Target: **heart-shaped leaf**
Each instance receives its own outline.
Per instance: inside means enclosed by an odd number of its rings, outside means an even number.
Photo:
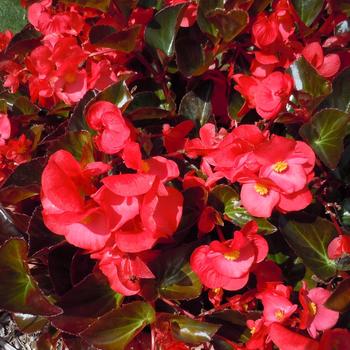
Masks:
[[[340,283],[332,294],[327,300],[325,304],[326,307],[335,311],[341,312],[345,312],[349,310],[350,306],[350,278],[347,278]]]
[[[332,169],[335,169],[340,159],[344,148],[343,141],[346,134],[346,126],[349,121],[349,115],[342,111],[335,109],[324,109],[313,116],[311,120],[300,128],[300,134],[311,146],[325,165]]]
[[[318,217],[313,223],[307,223],[290,220],[285,221],[281,217],[281,230],[287,242],[299,257],[303,259],[304,264],[308,267],[319,277],[325,280],[334,276],[336,272],[336,263],[328,257],[327,250],[329,243],[337,236],[337,232],[333,224],[328,220]]]
[[[130,341],[146,326],[154,322],[155,320],[155,312],[150,304],[140,301],[136,301],[123,306],[122,308],[116,309],[101,317],[85,331],[81,335],[84,340],[102,350],[123,350]]]
[[[301,20],[308,26],[310,26],[314,21],[320,13],[322,9],[324,4],[324,0],[292,0],[292,3],[298,14]]]
[[[248,12],[241,10],[236,10],[226,11],[223,9],[216,9],[207,14],[207,19],[217,27],[218,31],[224,42],[230,42],[245,28],[248,23],[249,19]]]
[[[0,308],[10,311],[35,315],[46,316],[51,316],[60,314],[63,311],[58,307],[50,303],[49,301],[41,291],[35,281],[30,274],[28,265],[26,261],[27,259],[28,250],[26,242],[22,239],[13,238],[4,243],[0,250]]]
[[[147,25],[145,33],[145,40],[148,45],[156,49],[159,49],[164,52],[167,56],[171,56],[174,54],[175,44],[175,38],[181,21],[185,10],[187,6],[186,2],[181,4],[166,7],[156,13],[151,22]]]

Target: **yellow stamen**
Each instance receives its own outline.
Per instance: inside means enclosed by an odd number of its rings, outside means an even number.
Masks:
[[[230,261],[233,261],[240,257],[240,252],[237,250],[235,250],[224,254],[224,258]]]
[[[267,187],[262,184],[256,183],[254,187],[256,192],[262,196],[263,196],[267,195],[269,191]]]
[[[315,303],[313,302],[312,301],[309,305],[309,308],[312,315],[315,315],[317,312],[317,307]]]
[[[66,73],[64,76],[65,81],[69,84],[71,84],[75,82],[76,80],[76,74],[73,73],[75,72],[68,72],[70,73]]]
[[[143,172],[146,173],[150,170],[150,167],[148,163],[144,161],[142,161],[141,166]]]
[[[283,320],[284,316],[285,315],[283,310],[278,310],[275,312],[275,316],[278,321],[279,321]]]
[[[285,161],[280,161],[276,162],[273,166],[273,170],[278,173],[281,173],[285,171],[288,167],[288,163]]]
[[[250,330],[250,333],[253,335],[256,331],[256,327],[252,327]]]

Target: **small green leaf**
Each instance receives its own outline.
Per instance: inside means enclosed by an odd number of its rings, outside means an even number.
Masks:
[[[187,4],[181,2],[181,4],[166,7],[156,13],[151,22],[147,25],[145,33],[145,40],[148,45],[154,48],[159,49],[164,52],[167,56],[171,56],[174,54],[175,44],[175,38]]]
[[[211,98],[213,87],[212,81],[208,80],[203,82],[199,85],[192,91],[188,92],[182,99],[179,108],[178,114],[183,116],[196,122],[198,128],[206,123],[209,119],[212,114],[212,107]]]
[[[82,7],[86,7],[93,8],[100,10],[104,12],[107,12],[109,8],[111,1],[112,0],[58,0],[61,2],[71,4],[76,4]]]
[[[135,301],[126,305],[121,308],[112,311],[100,318],[85,331],[81,333],[82,338],[99,349],[106,350],[123,350],[130,341],[146,326],[154,322],[155,320],[155,310],[147,303],[139,301]]]
[[[205,342],[210,342],[215,333],[220,329],[220,325],[210,323],[191,319],[184,316],[177,316],[170,319],[171,327],[174,338],[181,341],[194,345],[198,345]]]
[[[313,116],[311,120],[300,128],[300,134],[310,145],[325,165],[332,169],[335,169],[341,157],[343,150],[344,150],[343,141],[346,134],[346,126],[349,121],[349,115],[342,111],[335,109],[324,109]]]
[[[228,185],[224,185],[222,184],[214,187],[211,191],[209,195],[208,201],[210,205],[211,205],[216,209],[221,212],[225,212],[225,207],[227,203],[235,201],[239,201],[239,195],[237,191],[232,187]]]
[[[320,13],[322,9],[324,4],[324,0],[292,0],[292,3],[298,14],[301,20],[308,26],[310,26],[314,21]]]
[[[245,28],[249,21],[249,17],[247,12],[242,10],[235,10],[227,11],[223,9],[216,9],[207,14],[207,19],[217,27],[218,31],[224,42],[230,42]]]
[[[35,280],[31,277],[28,265],[26,261],[27,259],[28,250],[26,242],[22,239],[13,238],[4,243],[0,250],[0,308],[10,311],[43,316],[53,316],[61,313],[62,311],[58,306],[52,305],[39,288]]]
[[[120,31],[116,31],[114,27],[102,25],[92,27],[92,28],[89,34],[90,42],[97,47],[107,48],[111,48],[120,51],[129,53],[133,51],[136,45],[141,26],[139,25]]]
[[[325,304],[326,307],[332,310],[340,312],[345,312],[349,310],[350,308],[350,278],[347,278],[340,283],[332,294],[327,300]]]
[[[333,82],[332,87],[333,85],[333,91],[322,103],[321,107],[326,108],[336,108],[347,113],[350,113],[350,88],[349,84],[350,76],[350,68],[347,68],[339,74]]]
[[[318,74],[318,73],[312,65],[306,61],[304,57],[300,57],[300,58],[293,62],[289,69],[290,73],[294,80],[295,88],[298,92],[302,94],[307,94],[302,98],[306,100],[307,95],[312,100],[308,102],[311,109],[315,108],[325,97],[331,93],[332,89],[332,85],[329,81]]]
[[[287,242],[299,257],[303,259],[304,264],[308,267],[320,278],[325,280],[333,277],[336,273],[336,263],[330,259],[327,254],[327,249],[329,244],[337,235],[337,231],[332,223],[325,219],[318,217],[314,222],[310,223],[299,222],[291,220],[282,223],[281,230]]]
[[[20,4],[20,0],[1,0],[0,5],[0,33],[6,30],[10,30],[16,33],[22,30],[25,25],[27,24],[26,11]]]

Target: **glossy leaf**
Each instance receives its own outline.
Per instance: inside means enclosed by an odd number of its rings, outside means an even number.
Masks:
[[[325,304],[326,307],[335,311],[341,312],[345,312],[349,310],[350,308],[350,278],[347,278],[340,283],[332,294],[327,300]]]
[[[156,264],[154,268],[157,278],[158,286],[158,293],[165,298],[175,300],[186,300],[193,299],[199,296],[202,290],[202,286],[197,276],[190,267],[189,262],[190,255],[193,249],[193,245],[182,245],[181,247],[166,251],[156,260],[163,262],[160,264]]]
[[[147,44],[156,49],[159,49],[164,52],[167,56],[171,56],[174,54],[175,44],[175,38],[187,4],[181,2],[181,4],[166,7],[156,13],[151,22],[147,25],[145,33],[145,40]]]
[[[129,53],[133,51],[137,43],[137,38],[139,34],[141,27],[140,25],[135,26],[121,31],[116,31],[114,27],[102,25],[92,27],[92,28],[89,34],[90,42],[97,47],[111,48],[120,51]]]
[[[177,316],[170,319],[172,332],[175,339],[194,345],[198,345],[202,343],[211,341],[211,340],[214,335],[219,329],[220,325],[210,323],[191,319],[184,316]]]
[[[56,315],[62,312],[60,308],[50,303],[41,291],[35,281],[30,274],[28,265],[26,261],[28,252],[27,245],[23,239],[14,238],[7,241],[0,249],[0,308],[14,312],[26,313],[34,315],[47,316],[51,316]]]
[[[324,0],[292,0],[292,3],[298,14],[301,20],[308,26],[310,26],[314,21],[320,13],[322,9],[324,4]]]
[[[112,0],[58,0],[61,2],[71,4],[76,4],[82,7],[94,8],[100,10],[104,12],[107,12],[109,8],[111,1]]]
[[[349,121],[349,115],[337,109],[324,109],[313,116],[309,123],[304,124],[301,128],[300,131],[301,136],[308,142],[325,165],[332,169],[335,169],[340,159],[344,148],[343,141],[346,134],[346,126]]]
[[[336,108],[347,113],[350,113],[350,87],[348,83],[350,78],[350,68],[347,68],[339,74],[336,78],[332,83],[333,91],[323,102],[321,106],[331,108]]]
[[[99,101],[108,101],[115,104],[119,109],[125,110],[130,102],[131,102],[133,98],[124,80],[122,80],[110,86],[98,94],[94,100]]]
[[[11,205],[15,205],[25,200],[39,195],[40,193],[40,188],[38,185],[34,184],[35,185],[21,186],[9,186],[1,189],[0,192],[0,202],[4,205],[6,206]]]
[[[126,305],[119,309],[114,310],[105,315],[100,318],[85,331],[81,335],[84,340],[102,350],[123,350],[128,343],[147,325],[154,322],[155,318],[155,310],[147,303],[139,301],[135,301]]]
[[[332,89],[331,82],[319,75],[312,65],[308,63],[304,57],[300,57],[291,64],[289,71],[294,80],[295,88],[299,93],[307,94],[311,99],[308,103],[311,109],[312,108],[316,107],[322,100],[324,98],[331,93]],[[303,99],[307,100],[304,96]]]
[[[196,122],[198,127],[204,125],[209,119],[212,114],[212,109],[211,96],[213,87],[213,83],[209,80],[203,82],[192,91],[188,92],[182,99],[179,108],[179,114],[183,116]]]
[[[109,286],[108,282],[105,277],[99,274],[91,274],[63,295],[58,304],[64,311],[62,315],[52,318],[52,322],[55,327],[72,334],[78,334],[84,330],[101,316],[118,306],[119,306],[116,301],[116,294]]]
[[[208,20],[216,26],[224,42],[230,42],[245,28],[248,23],[249,19],[248,12],[241,10],[236,10],[226,11],[223,9],[217,9],[210,12],[207,16]]]
[[[12,317],[20,331],[24,333],[29,333],[27,334],[38,332],[42,330],[48,323],[48,319],[44,317],[27,314],[18,313],[14,313]]]
[[[299,257],[303,259],[304,264],[308,267],[320,278],[326,280],[334,276],[336,272],[336,263],[328,257],[327,250],[329,243],[337,236],[337,232],[333,224],[328,220],[318,217],[313,223],[307,223],[290,220],[282,223],[281,230],[287,242]]]

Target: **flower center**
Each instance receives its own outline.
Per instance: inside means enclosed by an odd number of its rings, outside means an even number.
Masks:
[[[250,330],[250,332],[253,336],[256,331],[256,327],[252,327]]]
[[[309,305],[309,308],[312,315],[315,315],[317,312],[317,307],[315,303],[313,302],[312,301]]]
[[[76,74],[73,72],[68,72],[70,73],[66,73],[64,77],[64,78],[66,82],[66,83],[71,84],[75,82],[76,80]]]
[[[273,166],[273,170],[278,173],[284,172],[288,167],[288,163],[285,161],[280,161],[276,162]]]
[[[269,191],[267,187],[266,186],[262,184],[256,183],[254,187],[256,192],[262,196],[263,196],[267,195]]]
[[[275,316],[278,321],[282,321],[284,317],[285,313],[284,315],[284,311],[279,309],[279,311],[278,309],[275,313]]]
[[[233,261],[240,257],[240,252],[238,250],[234,250],[230,252],[224,254],[224,257],[226,260]]]

